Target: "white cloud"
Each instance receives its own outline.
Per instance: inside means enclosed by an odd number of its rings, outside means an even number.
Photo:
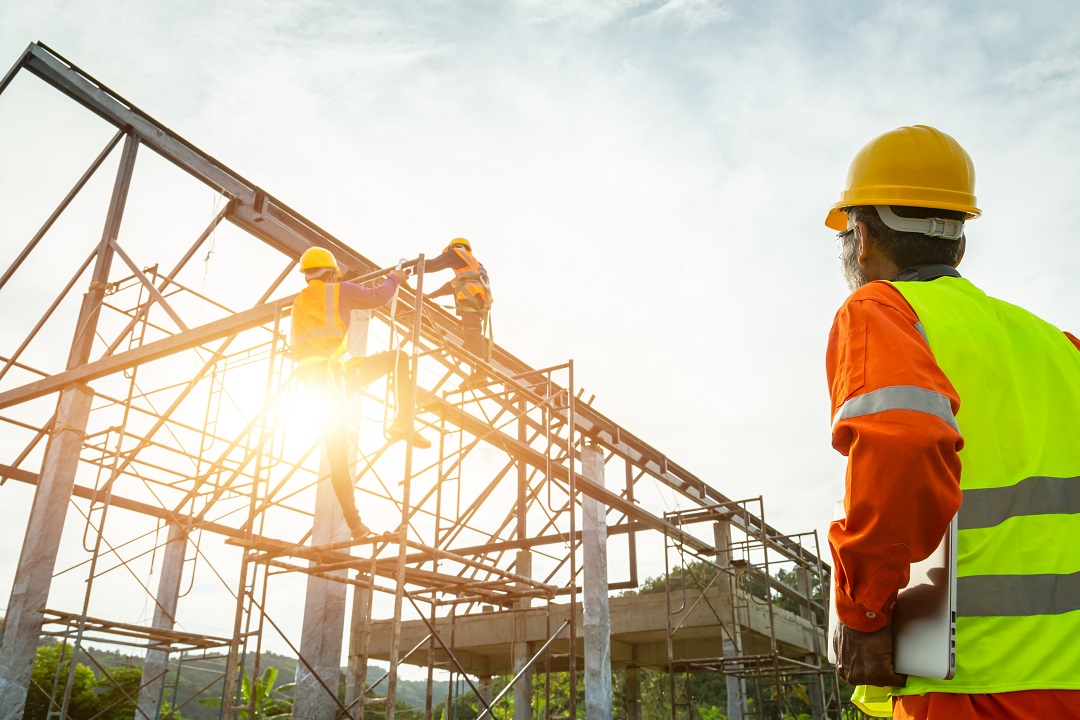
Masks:
[[[670,25],[685,28],[689,30],[698,30],[712,24],[727,21],[732,17],[733,11],[729,3],[716,0],[668,0],[659,7],[636,19],[638,21],[654,24],[661,26]]]

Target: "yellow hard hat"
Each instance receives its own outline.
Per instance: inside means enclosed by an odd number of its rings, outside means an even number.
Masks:
[[[328,268],[340,271],[334,255],[330,251],[320,247],[309,247],[302,255],[300,259],[300,271],[303,272],[315,269]]]
[[[460,245],[464,247],[471,252],[471,243],[467,239],[459,237],[452,240],[447,247],[447,251],[451,247],[455,245]]]
[[[965,150],[950,136],[930,126],[917,125],[895,129],[874,138],[857,153],[849,168],[845,189],[841,192],[839,201],[833,205],[825,221],[827,227],[840,231],[847,229],[847,220],[842,208],[858,206],[889,205],[941,209],[965,212],[969,219],[980,216],[974,193],[975,175],[972,160]]]

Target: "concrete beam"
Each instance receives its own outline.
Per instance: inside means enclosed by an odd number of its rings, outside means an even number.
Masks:
[[[511,674],[513,669],[512,645],[523,637],[531,646],[538,647],[547,640],[549,623],[547,608],[539,607],[526,610],[460,615],[454,619],[454,652],[469,674]],[[609,598],[612,667],[625,667],[636,664],[659,668],[667,667],[666,634],[667,603],[662,592],[642,595]],[[724,627],[733,622],[730,610],[732,603],[719,588],[712,587],[703,595],[695,591],[688,591],[686,610],[673,618],[681,627],[675,638],[676,658],[717,657],[725,637]],[[793,613],[774,607],[778,647],[785,656],[801,659],[821,640],[822,631]],[[769,615],[740,591],[735,602],[755,608],[747,615],[748,623],[740,626],[744,654],[769,652]],[[390,620],[374,620],[370,623],[369,658],[385,660],[389,655]],[[421,621],[407,621],[402,624],[400,643],[404,647],[412,647],[426,636],[427,628]],[[550,624],[556,626],[567,618],[568,605],[552,604]],[[409,663],[426,666],[428,652],[423,649],[411,656]],[[449,618],[442,618],[435,624],[444,637],[449,637]],[[568,650],[568,643],[562,638],[553,645],[552,653],[563,654]],[[552,670],[565,670],[565,659],[551,661]],[[583,638],[578,639],[579,654],[584,652]],[[579,623],[584,621],[579,607]]]

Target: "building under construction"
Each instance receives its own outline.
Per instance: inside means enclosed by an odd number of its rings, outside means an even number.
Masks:
[[[287,345],[291,297],[284,288],[306,248],[329,248],[352,282],[378,281],[396,262],[372,261],[196,147],[45,46],[32,43],[0,83],[0,103],[45,96],[91,114],[103,139],[28,239],[4,246],[0,297],[6,320],[0,336],[0,482],[35,486],[0,647],[0,720],[21,716],[42,636],[63,638],[90,663],[101,647],[123,647],[144,658],[135,718],[158,719],[192,701],[176,694],[185,663],[216,661],[223,718],[251,717],[240,676],[267,646],[286,648],[299,659],[292,715],[306,719],[394,717],[399,666],[429,678],[424,718],[440,716],[431,684],[450,677],[451,696],[473,693],[485,718],[642,717],[641,672],[664,673],[665,718],[697,718],[690,679],[709,672],[725,677],[728,718],[782,718],[803,697],[815,718],[840,715],[835,678],[825,659],[825,600],[831,582],[814,533],[784,534],[767,524],[762,498],[731,499],[592,407],[571,361],[536,369],[496,345],[484,387],[460,387],[474,360],[463,350],[457,317],[422,296],[429,282],[423,255],[404,262],[414,275],[390,305],[353,316],[349,341],[354,354],[394,348],[407,354],[416,386],[413,405],[394,409],[384,382],[351,399],[349,431],[359,505],[375,535],[352,541],[328,481],[312,407],[297,381]],[[211,253],[231,253],[273,270],[221,288],[205,282],[203,265]],[[170,183],[194,185],[216,197],[215,211],[204,217],[169,203]],[[60,663],[51,687],[31,688],[52,698],[51,717],[68,718],[73,662]],[[384,428],[396,412],[409,413],[433,448],[388,440]],[[156,205],[158,225],[133,230],[121,222],[135,202]],[[368,686],[368,662],[389,664],[385,678]],[[555,673],[567,675],[565,697],[553,699]],[[661,578],[659,592],[638,592],[646,578]],[[614,700],[612,670],[622,670],[623,686]],[[54,236],[74,237],[59,254]],[[343,657],[349,658],[343,689],[338,687]]]

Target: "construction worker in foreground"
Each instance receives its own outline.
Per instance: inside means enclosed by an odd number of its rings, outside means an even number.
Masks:
[[[453,269],[455,277],[427,297],[434,298],[450,295],[454,296],[456,314],[461,318],[461,330],[465,349],[472,355],[489,362],[491,351],[489,313],[492,303],[491,287],[486,268],[473,256],[471,244],[466,238],[454,238],[440,255],[425,264],[425,272],[435,272],[445,269]],[[474,366],[473,374],[466,382],[466,386],[483,383],[484,373]]]
[[[348,460],[348,437],[346,428],[348,395],[393,372],[397,416],[386,432],[391,440],[408,439],[410,432],[405,404],[414,396],[405,353],[393,350],[362,357],[346,358],[346,338],[352,310],[380,307],[390,302],[398,288],[406,282],[406,274],[400,270],[391,270],[385,280],[375,289],[340,281],[340,270],[333,254],[324,248],[311,247],[301,255],[300,268],[308,284],[297,296],[292,307],[291,334],[291,355],[300,365],[298,373],[301,380],[320,400],[320,429],[329,465],[332,485],[353,537],[359,538],[369,534],[369,530],[361,521],[354,499],[354,483]],[[430,443],[417,432],[412,434],[413,446],[423,449],[430,447]]]
[[[835,315],[825,361],[832,403],[832,445],[847,458],[845,517],[829,529],[839,626],[833,638],[839,676],[855,685],[892,686],[892,718],[1080,718],[1080,385],[1080,341],[1021,308],[986,295],[956,270],[966,248],[965,221],[978,217],[972,160],[952,137],[928,126],[902,127],[869,141],[851,162],[846,185],[824,224],[837,231],[844,274],[853,292]],[[955,676],[950,681],[897,675],[893,669],[891,619],[897,592],[908,580],[910,564],[930,556],[959,510]]]

